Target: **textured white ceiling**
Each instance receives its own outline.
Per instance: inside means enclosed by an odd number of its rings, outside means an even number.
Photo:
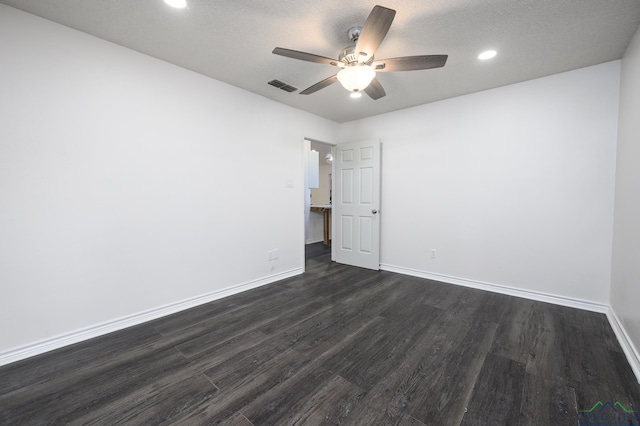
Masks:
[[[343,122],[609,61],[621,58],[640,21],[640,0],[357,0],[188,0],[188,9],[173,9],[158,0],[1,0],[0,2],[68,26],[278,101],[339,122]],[[347,91],[337,84],[307,96],[282,91],[266,84],[270,79],[279,79],[302,90],[335,73],[334,67],[295,60],[271,54],[274,47],[283,47],[335,58],[349,42],[346,32],[350,27],[363,24],[375,4],[395,9],[397,14],[389,32],[376,54],[376,59],[423,54],[449,54],[446,67],[440,69],[378,74],[388,96],[375,101],[365,96],[357,100],[350,99]],[[497,50],[499,55],[491,61],[478,61],[477,54],[489,48]]]

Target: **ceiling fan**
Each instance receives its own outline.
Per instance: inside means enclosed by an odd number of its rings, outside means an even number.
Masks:
[[[363,91],[373,99],[376,100],[386,95],[385,91],[376,77],[377,72],[405,71],[437,68],[445,66],[448,55],[430,55],[410,56],[379,60],[374,60],[374,54],[386,35],[396,14],[395,10],[379,6],[375,6],[362,27],[354,27],[348,30],[349,37],[354,44],[350,45],[343,49],[337,60],[309,53],[276,47],[272,53],[290,58],[342,68],[338,73],[311,86],[299,93],[303,95],[312,94],[338,81],[348,90],[355,93]]]

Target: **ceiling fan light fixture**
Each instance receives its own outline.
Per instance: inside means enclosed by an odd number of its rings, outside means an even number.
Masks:
[[[487,50],[478,55],[478,59],[483,60],[487,60],[492,58],[496,56],[497,54],[498,53],[494,50]]]
[[[372,81],[376,74],[374,69],[365,65],[358,65],[356,66],[348,66],[344,68],[337,74],[337,78],[344,88],[352,92],[358,92],[365,89]]]
[[[360,91],[353,91],[355,92],[351,92],[350,97],[354,99],[356,99],[361,98],[362,94]]]

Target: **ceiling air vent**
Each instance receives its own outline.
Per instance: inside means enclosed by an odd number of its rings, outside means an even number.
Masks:
[[[275,87],[290,93],[298,90],[297,88],[279,80],[274,79],[270,81],[266,84],[268,84]]]

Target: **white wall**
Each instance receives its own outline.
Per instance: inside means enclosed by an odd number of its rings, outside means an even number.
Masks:
[[[260,281],[301,269],[303,265],[303,135],[324,140],[337,140],[337,124],[249,93],[152,58],[19,11],[0,4],[0,229],[0,355],[13,349],[237,285]],[[267,250],[279,248],[279,261],[267,262]]]
[[[332,171],[332,166],[326,162],[325,158],[321,157],[319,167],[319,184],[318,188],[312,188],[311,191],[312,198],[311,199],[312,204],[316,204],[323,205],[330,204],[330,175]]]
[[[640,381],[640,357],[637,352],[640,347],[640,251],[640,79],[640,29],[628,47],[622,61],[620,107],[615,204],[615,216],[612,265],[611,306],[622,326],[626,330],[629,346],[633,348],[628,354],[635,360],[636,375]]]
[[[332,166],[326,163],[324,156],[321,155],[319,167],[319,187],[310,190],[311,196],[311,204],[330,204],[329,201],[330,192],[329,191],[330,175],[332,171]],[[322,212],[310,212],[306,236],[306,242],[307,244],[319,242],[324,240],[324,217]],[[329,234],[331,231],[331,227],[329,227]]]
[[[607,305],[609,300],[618,98],[620,61],[600,65],[352,122],[341,125],[340,142],[380,137],[382,144],[381,261],[384,267],[453,281],[468,280],[473,283],[485,283]],[[431,248],[437,249],[437,259],[430,259]]]

